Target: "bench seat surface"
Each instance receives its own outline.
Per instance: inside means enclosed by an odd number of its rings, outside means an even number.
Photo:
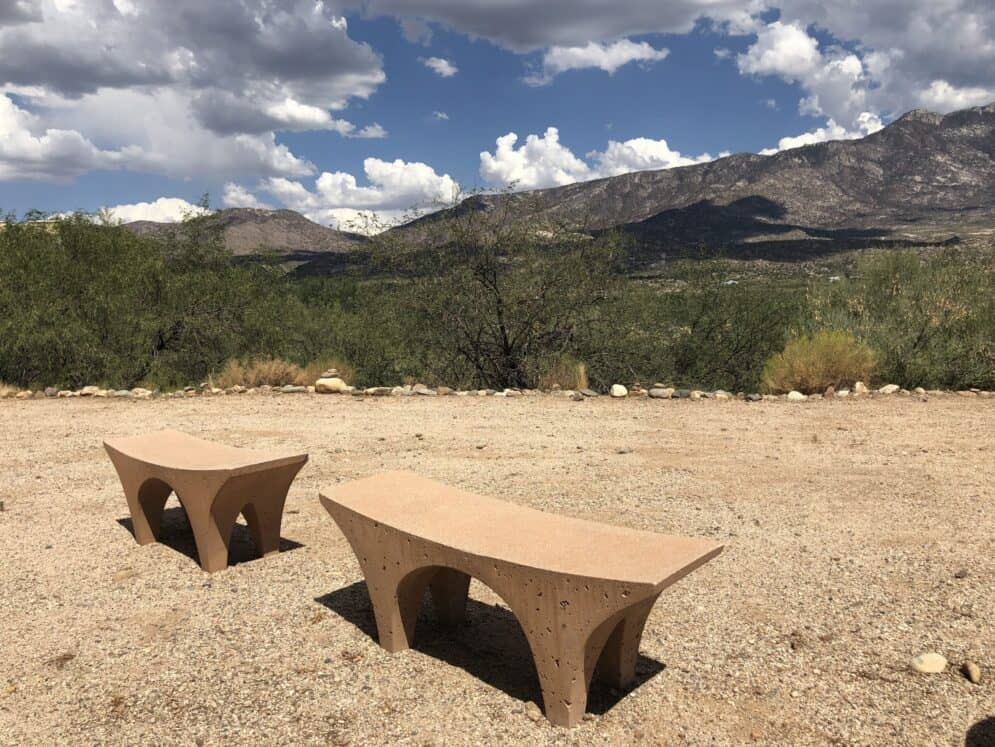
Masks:
[[[106,446],[134,460],[171,470],[186,471],[223,471],[240,474],[287,465],[307,458],[306,454],[296,454],[284,451],[244,449],[208,441],[174,430],[165,430],[144,435],[105,440]]]
[[[721,552],[722,545],[712,540],[665,535],[552,514],[508,502],[469,493],[404,471],[396,471],[344,484],[321,492],[324,499],[390,528],[460,551],[501,561],[568,575],[661,586],[689,573]]]

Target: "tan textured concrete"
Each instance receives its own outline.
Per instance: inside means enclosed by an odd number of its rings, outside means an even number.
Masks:
[[[136,540],[143,546],[156,541],[166,500],[175,491],[192,528],[201,566],[205,571],[213,572],[227,568],[230,538],[239,514],[244,516],[257,549],[263,557],[279,552],[280,533],[284,504],[291,483],[308,459],[307,455],[235,448],[197,438],[174,430],[166,430],[156,433],[104,441],[104,446],[119,476],[127,499]]]
[[[380,644],[391,653],[410,648],[425,590],[430,589],[439,618],[451,625],[463,620],[471,576],[487,585],[509,606],[526,635],[538,672],[547,718],[558,726],[574,726],[586,711],[588,688],[596,670],[609,686],[621,689],[633,682],[641,637],[648,614],[664,589],[720,553],[723,545],[710,540],[663,535],[556,515],[470,493],[403,471],[395,471],[359,480],[321,493],[321,500],[351,544],[363,571],[376,618]]]

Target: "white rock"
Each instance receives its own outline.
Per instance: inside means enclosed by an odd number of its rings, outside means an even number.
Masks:
[[[853,392],[855,395],[859,395],[868,394],[870,390],[864,382],[859,381],[854,384]]]
[[[917,672],[931,674],[942,673],[946,668],[948,663],[946,658],[939,654],[934,652],[925,652],[918,655],[912,659],[911,664],[912,668]]]
[[[713,395],[715,399],[720,400],[729,400],[733,397],[730,393],[723,390],[716,390]]]
[[[803,401],[807,400],[807,396],[795,390],[793,390],[787,394],[787,399],[790,401]]]
[[[895,384],[888,384],[879,388],[878,392],[885,395],[889,395],[894,394],[899,391],[900,387]]]
[[[94,396],[100,391],[99,387],[90,385],[92,386],[87,386],[81,389],[79,393],[82,397]]]
[[[333,393],[346,393],[352,390],[341,378],[335,377],[317,379],[315,386],[315,392],[326,394]]]
[[[614,384],[611,388],[610,393],[612,398],[624,398],[628,396],[628,391],[626,387],[622,385],[618,384]]]

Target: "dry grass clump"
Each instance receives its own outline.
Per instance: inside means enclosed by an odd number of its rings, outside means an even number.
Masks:
[[[340,377],[347,381],[351,378],[351,368],[340,361],[332,359],[313,362],[304,366],[278,358],[254,358],[244,360],[230,359],[216,376],[211,378],[218,387],[226,388],[238,385],[250,388],[266,385],[277,386],[289,384],[303,386],[313,385],[323,372],[331,368],[338,369]]]
[[[569,355],[564,355],[554,359],[539,378],[539,388],[545,390],[551,390],[556,385],[565,390],[574,390],[585,389],[589,387],[586,365]]]
[[[803,336],[790,341],[782,352],[774,355],[766,363],[762,377],[764,387],[768,392],[777,393],[795,390],[808,394],[824,392],[830,385],[837,388],[852,387],[857,380],[867,382],[875,377],[879,358],[872,348],[846,332],[823,330],[811,336]]]

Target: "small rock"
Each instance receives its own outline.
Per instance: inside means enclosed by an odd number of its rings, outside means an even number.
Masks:
[[[973,684],[980,684],[981,680],[981,671],[979,665],[971,661],[967,661],[961,666],[961,671],[966,678]]]
[[[371,387],[364,390],[367,395],[379,397],[390,396],[392,392],[392,389],[388,387]]]
[[[795,390],[791,390],[787,395],[787,400],[792,401],[802,401],[807,400],[807,396]]]
[[[672,397],[674,399],[690,399],[692,394],[691,390],[683,389],[678,389],[673,392]]]
[[[713,395],[714,399],[719,400],[728,400],[732,399],[732,395],[730,393],[723,390],[716,390]]]
[[[284,394],[301,393],[306,393],[308,389],[304,386],[286,385],[281,387],[279,391]]]
[[[879,388],[878,392],[885,395],[889,395],[894,394],[900,390],[899,385],[893,384],[889,384]]]
[[[823,398],[830,399],[834,398],[836,394],[836,390],[834,386],[830,385],[823,394]]]
[[[704,392],[697,390],[692,390],[689,395],[689,398],[694,401],[700,401],[704,396]]]
[[[918,655],[912,659],[911,666],[916,672],[931,674],[942,673],[946,668],[948,663],[946,658],[939,654],[934,652],[926,652]]]
[[[582,401],[586,398],[579,392],[573,392],[569,398],[573,401]]]
[[[965,578],[969,575],[969,571],[966,569],[961,569],[954,573],[954,578],[961,579]]]
[[[124,581],[137,575],[136,571],[130,568],[128,568],[117,572],[114,576],[114,582],[120,583]]]
[[[338,378],[340,374],[338,370],[334,368],[332,368],[325,371],[321,374],[320,378]]]
[[[926,390],[922,387],[916,387],[913,391],[915,394],[921,396],[926,395]]]
[[[670,399],[675,391],[671,388],[653,388],[649,390],[648,397],[656,399]]]
[[[751,402],[760,402],[764,398],[760,394],[756,393],[751,393],[746,395],[746,401]]]
[[[129,390],[117,390],[113,392],[112,396],[116,398],[130,398],[134,397],[133,393]]]
[[[624,398],[628,396],[628,391],[626,387],[620,384],[614,384],[611,388],[610,393],[611,397],[616,398]]]
[[[528,718],[534,722],[539,722],[542,718],[542,712],[535,702],[529,702],[525,708],[525,712]]]
[[[92,386],[87,386],[81,389],[78,396],[86,397],[90,397],[96,395],[100,391],[99,387],[90,385]]]
[[[47,387],[44,391],[45,396],[49,398],[53,398],[57,396],[59,391],[56,387]]]
[[[33,392],[30,390],[25,390],[18,392],[14,399],[23,400],[29,399],[33,397]]]
[[[439,386],[441,387],[437,387],[436,392],[438,396],[448,396],[453,394],[453,389],[443,386]]]
[[[315,391],[322,394],[339,393],[346,393],[352,389],[339,377],[321,377],[315,384]]]
[[[863,395],[868,394],[870,390],[864,382],[859,381],[855,383],[853,389],[853,393],[856,395]]]
[[[599,393],[589,388],[585,388],[578,391],[585,397],[599,397]]]

